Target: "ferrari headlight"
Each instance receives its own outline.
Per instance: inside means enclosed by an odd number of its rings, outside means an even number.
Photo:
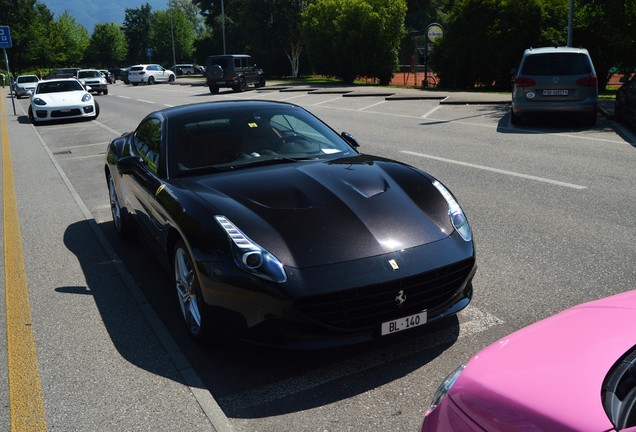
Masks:
[[[215,219],[224,230],[230,238],[235,262],[239,268],[264,279],[279,283],[284,283],[287,279],[286,274],[282,264],[276,257],[250,239],[239,229],[224,216],[215,216]]]
[[[35,105],[42,106],[46,105],[46,102],[40,98],[37,98],[37,97],[33,99],[33,102]]]
[[[430,414],[441,402],[447,395],[450,390],[457,380],[466,366],[467,365],[463,364],[458,367],[445,378],[438,388],[428,409],[426,415]]]
[[[452,223],[455,229],[465,241],[470,241],[472,238],[471,230],[466,217],[461,208],[453,196],[443,184],[436,180],[432,183],[442,195],[447,202],[449,207],[449,215]]]
[[[81,102],[87,102],[91,100],[92,98],[92,97],[89,93],[85,93],[87,94],[84,94],[81,100],[83,101]]]

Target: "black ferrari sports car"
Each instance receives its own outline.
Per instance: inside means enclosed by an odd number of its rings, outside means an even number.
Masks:
[[[413,329],[456,313],[468,305],[472,297],[472,279],[476,271],[475,254],[469,222],[451,192],[431,175],[400,162],[359,153],[357,141],[347,132],[339,134],[299,105],[264,101],[232,101],[195,104],[164,109],[149,114],[134,131],[125,134],[109,143],[105,172],[114,224],[122,239],[136,233],[147,241],[173,275],[179,305],[192,338],[200,341],[217,334],[293,348],[331,347],[365,341]]]

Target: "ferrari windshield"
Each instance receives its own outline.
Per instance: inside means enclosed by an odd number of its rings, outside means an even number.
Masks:
[[[45,81],[39,83],[37,88],[36,93],[40,94],[49,93],[65,92],[76,91],[84,91],[84,87],[76,80]]]
[[[172,132],[169,136],[168,147],[176,160],[176,171],[180,174],[199,172],[205,167],[230,169],[270,163],[290,162],[348,156],[356,153],[339,135],[315,117],[303,109],[292,106],[281,106],[272,108],[249,110],[244,108],[238,109],[210,110],[182,116],[172,119],[169,127]]]

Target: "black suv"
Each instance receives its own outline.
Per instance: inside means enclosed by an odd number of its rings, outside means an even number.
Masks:
[[[206,82],[212,94],[218,93],[220,87],[230,87],[236,92],[242,92],[246,90],[248,86],[252,85],[257,88],[265,86],[265,79],[263,71],[253,64],[252,59],[249,55],[239,54],[233,55],[217,55],[208,57],[206,65]]]

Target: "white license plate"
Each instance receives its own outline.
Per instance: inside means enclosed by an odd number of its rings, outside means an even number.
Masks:
[[[546,96],[567,96],[568,94],[568,90],[566,89],[564,90],[543,90],[543,95]]]
[[[381,328],[381,335],[383,336],[426,324],[427,320],[427,311],[423,311],[423,312],[409,316],[400,318],[392,321],[382,323]]]

